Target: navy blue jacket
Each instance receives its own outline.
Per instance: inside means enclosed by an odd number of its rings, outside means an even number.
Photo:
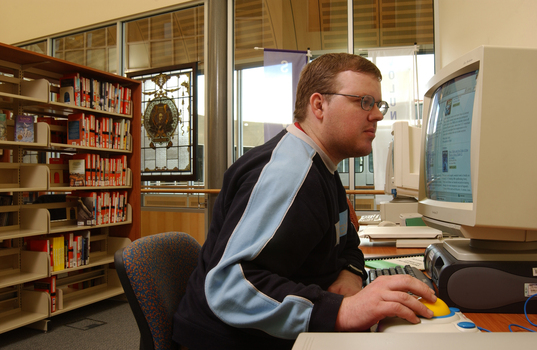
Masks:
[[[213,216],[207,239],[202,248],[198,266],[190,279],[187,291],[174,317],[174,340],[190,349],[289,349],[300,332],[333,331],[343,296],[327,292],[327,288],[335,281],[342,269],[349,264],[363,270],[364,262],[356,229],[350,222],[346,195],[334,164],[303,131],[292,125],[270,141],[249,151],[234,163],[224,174],[224,183],[215,203]]]

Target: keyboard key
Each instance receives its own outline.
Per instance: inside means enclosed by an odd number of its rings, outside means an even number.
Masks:
[[[399,266],[390,268],[378,269],[369,269],[369,278],[363,283],[366,285],[372,282],[376,278],[383,275],[387,276],[394,275],[404,275],[406,274],[418,279],[423,282],[427,284],[430,288],[434,290],[434,286],[431,280],[420,270],[416,268],[409,265],[405,265],[404,267]]]

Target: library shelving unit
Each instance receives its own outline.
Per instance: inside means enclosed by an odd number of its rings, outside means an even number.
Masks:
[[[24,114],[39,117],[53,117],[57,120],[67,119],[69,114],[82,113],[111,118],[115,121],[130,120],[129,148],[121,150],[103,148],[75,146],[59,142],[51,142],[53,132],[67,132],[66,127],[39,122],[34,123],[34,142],[18,142],[14,140],[14,124],[12,119],[7,121],[7,140],[0,140],[0,196],[11,198],[12,204],[0,204],[0,216],[9,215],[9,220],[0,224],[0,334],[24,326],[46,330],[48,319],[56,315],[111,297],[122,294],[123,290],[112,264],[115,251],[140,237],[140,173],[141,87],[138,81],[0,43],[0,112],[12,117]],[[24,154],[29,151],[38,152],[45,161],[53,154],[95,153],[101,156],[126,155],[128,168],[126,173],[127,183],[121,186],[70,187],[68,183],[57,183],[50,178],[56,164],[23,163]],[[51,203],[27,203],[28,193],[69,195],[73,189],[80,191],[127,191],[126,221],[92,226],[79,226],[74,216],[73,204],[68,201]],[[130,115],[98,110],[61,103],[56,97],[59,92],[59,78],[71,73],[127,87],[132,90]],[[51,257],[49,253],[29,250],[26,243],[33,238],[47,238],[71,232],[89,234],[90,247],[88,264],[56,271],[51,266]],[[53,312],[51,294],[34,290],[34,281],[56,275],[56,289],[77,284],[78,288],[66,288],[60,306],[56,298],[56,310]],[[64,210],[65,217],[58,221],[51,217],[52,210]]]

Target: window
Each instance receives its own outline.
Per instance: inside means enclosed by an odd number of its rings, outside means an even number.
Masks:
[[[74,34],[59,38],[53,40],[53,56],[59,58],[82,65],[113,73],[118,73],[117,54],[117,25],[111,25],[111,26]]]
[[[204,81],[203,77],[204,61],[204,5],[199,5],[157,15],[138,19],[124,23],[125,51],[123,59],[125,70],[130,77],[145,79],[143,90],[154,91],[156,87],[149,77],[160,72],[175,76],[166,83],[166,89],[174,89],[184,76],[183,67],[191,67],[195,62],[197,72],[189,79],[192,86],[190,107],[189,136],[183,124],[182,129],[172,136],[172,147],[168,148],[161,144],[154,149],[150,147],[150,139],[142,123],[142,179],[146,185],[171,184],[188,181],[188,185],[203,185],[204,101]],[[151,97],[144,94],[142,109],[144,111]],[[176,101],[176,105],[179,109],[181,101]]]
[[[197,145],[197,63],[176,66],[167,70],[160,70],[156,72],[140,72],[128,75],[130,78],[142,81],[142,128],[141,163],[142,181],[162,181],[169,182],[198,180]]]
[[[423,95],[423,85],[433,74],[429,64],[433,59],[433,0],[354,0],[352,10],[347,7],[348,1],[333,0],[234,0],[234,97],[233,116],[234,120],[233,137],[235,159],[243,154],[245,150],[266,142],[263,130],[270,120],[252,120],[256,114],[255,107],[249,107],[252,92],[260,91],[259,81],[252,77],[256,70],[263,66],[263,51],[255,48],[266,48],[286,50],[311,50],[312,58],[328,52],[349,52],[348,20],[350,15],[353,22],[353,33],[352,52],[367,56],[368,50],[375,48],[389,48],[402,46],[419,47],[417,62],[420,89],[418,95]],[[373,154],[351,160],[344,160],[338,167],[343,184],[350,189],[374,189],[374,176],[380,176],[373,171]],[[416,97],[414,108],[419,111],[421,107],[421,97]],[[364,208],[375,209],[369,201]],[[379,154],[375,162],[383,163]]]
[[[125,23],[125,32],[126,50],[124,60],[125,67],[127,72],[138,70],[169,66],[191,62],[203,63],[204,23],[204,6],[198,6],[136,20]]]
[[[38,53],[45,55],[47,55],[48,54],[47,49],[47,41],[45,40],[39,42],[22,46],[21,47],[21,48]]]

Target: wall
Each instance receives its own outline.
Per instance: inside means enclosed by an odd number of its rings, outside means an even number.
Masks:
[[[0,23],[0,42],[8,44],[15,44],[60,33],[78,28],[116,20],[135,15],[165,8],[183,3],[194,2],[190,0],[92,0],[88,1],[74,0],[20,0],[14,1],[2,0],[1,9],[3,14]]]
[[[537,47],[537,37],[535,33],[537,29],[537,22],[534,17],[537,10],[537,1],[533,0],[434,0],[436,71],[455,59],[481,45],[492,45],[516,47]]]
[[[192,236],[202,245],[205,241],[205,214],[201,212],[169,211],[157,210],[151,210],[151,208],[142,209],[141,216],[141,235],[142,237],[164,232],[175,231],[185,232]]]

